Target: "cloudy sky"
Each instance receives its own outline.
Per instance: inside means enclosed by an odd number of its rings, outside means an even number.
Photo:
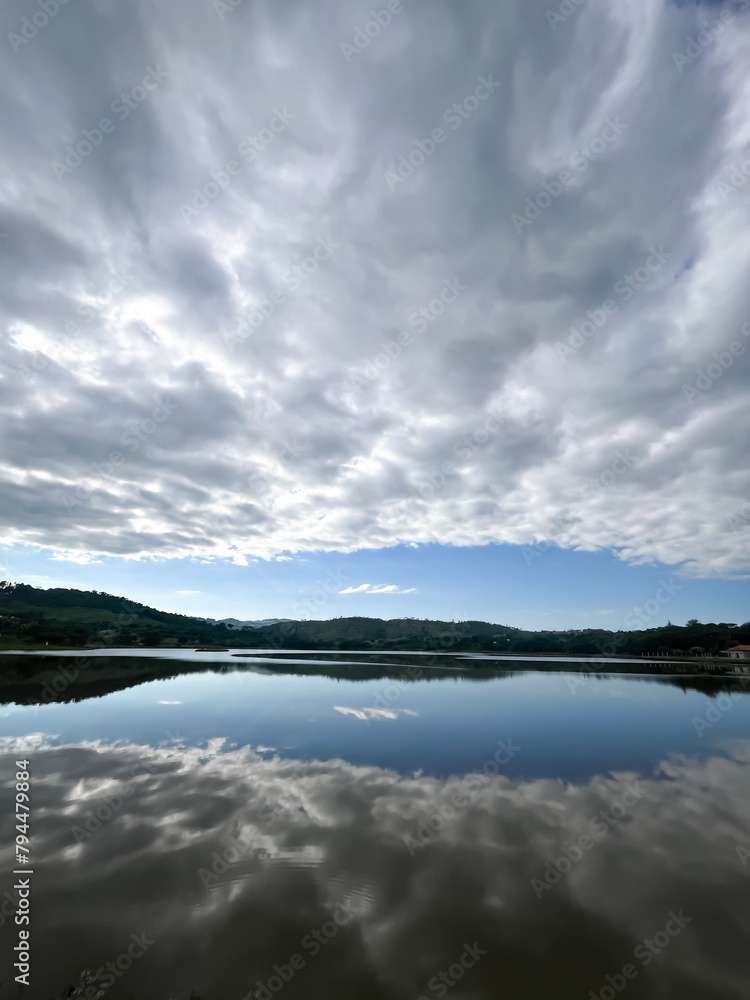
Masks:
[[[340,0],[184,0],[178,5],[102,0],[23,0],[2,9],[0,256],[3,559],[10,578],[112,590],[188,613],[249,618],[288,614],[327,580],[326,600],[305,614],[454,615],[529,625],[621,624],[630,607],[654,598],[660,579],[680,581],[652,623],[683,616],[746,621],[750,554],[749,410],[750,292],[746,279],[750,150],[747,3],[591,2],[393,0],[381,7]]]

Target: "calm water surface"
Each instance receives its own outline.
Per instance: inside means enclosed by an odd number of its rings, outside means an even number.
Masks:
[[[23,755],[32,760],[32,986],[16,986],[11,954],[18,935],[8,899],[0,917],[0,997],[53,1000],[92,974],[97,982],[80,995],[118,1000],[240,1000],[245,997],[324,998],[554,998],[747,1000],[750,995],[750,699],[736,680],[643,675],[607,676],[535,669],[527,662],[445,659],[446,668],[416,667],[418,657],[355,664],[349,655],[323,653],[241,658],[226,654],[127,651],[75,670],[75,656],[1,656],[2,892],[12,893],[14,760]]]

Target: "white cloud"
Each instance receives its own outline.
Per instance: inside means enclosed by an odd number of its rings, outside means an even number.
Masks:
[[[187,594],[192,595],[203,593],[199,590],[180,590],[176,593],[185,595]]]
[[[363,584],[357,587],[349,587],[338,592],[343,595],[362,594],[382,595],[385,594],[406,594],[416,592],[416,588],[399,589],[397,585],[379,585]]]
[[[381,721],[386,720],[395,720],[401,715],[405,715],[414,717],[419,716],[417,712],[406,709],[380,709],[368,707],[361,709],[355,709],[350,707],[334,706],[334,711],[338,712],[343,715],[350,715],[362,721],[377,720]]]
[[[303,2],[242,4],[223,22],[204,0],[186,0],[174,9],[136,0],[128,22],[92,5],[81,5],[81,30],[68,31],[61,18],[1,66],[4,186],[0,194],[1,419],[19,428],[1,447],[4,540],[41,546],[82,564],[104,556],[222,558],[238,563],[296,553],[437,542],[462,546],[547,539],[581,550],[614,549],[623,560],[686,563],[686,572],[707,576],[750,571],[749,521],[733,532],[726,524],[750,492],[747,449],[736,431],[750,421],[747,379],[750,290],[745,279],[750,187],[734,169],[747,162],[750,20],[737,9],[731,25],[701,57],[679,70],[671,56],[702,30],[707,5],[605,0],[579,8],[573,22],[552,31],[541,6],[522,0],[441,9],[437,42],[433,8],[409,4],[390,33],[350,62],[331,58],[332,34],[349,38],[352,12],[329,0],[314,21]],[[155,53],[168,53],[167,79],[61,181],[50,167],[96,125],[119,95],[139,84]],[[384,177],[441,122],[451,138],[394,191]],[[442,115],[489,74],[504,82],[453,134]],[[243,168],[190,222],[179,211],[232,158]],[[276,107],[295,116],[250,162],[237,148],[267,124]],[[271,314],[233,348],[224,340],[256,306]],[[528,208],[527,197],[551,202],[519,235],[510,218]],[[653,257],[652,246],[670,255],[646,280],[627,279]],[[556,346],[570,340],[572,327],[592,332],[565,361]],[[446,280],[467,286],[452,304],[437,300]],[[573,182],[555,196],[557,175],[578,157]],[[339,244],[323,262],[309,256],[321,240]],[[702,373],[708,385],[691,404],[684,394]],[[602,139],[608,118],[625,125],[614,141]],[[735,340],[746,352],[725,367],[713,357],[727,358]],[[500,430],[486,428],[492,412],[506,419]],[[277,287],[290,293],[281,305],[269,300]],[[307,257],[314,274],[293,275]],[[18,28],[8,7],[6,33]]]

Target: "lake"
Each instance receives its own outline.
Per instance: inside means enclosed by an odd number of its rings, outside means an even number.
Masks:
[[[108,650],[90,660],[81,654],[1,655],[0,728],[3,773],[0,997],[54,1000],[75,985],[79,996],[116,1000],[228,1000],[275,997],[380,1000],[463,998],[650,1000],[747,1000],[750,994],[750,677],[684,674],[680,665],[662,663],[649,674],[644,663],[592,663],[584,669],[558,660],[341,653],[236,654],[174,650]],[[17,759],[29,759],[31,808],[30,987],[15,985],[14,866],[14,785]]]

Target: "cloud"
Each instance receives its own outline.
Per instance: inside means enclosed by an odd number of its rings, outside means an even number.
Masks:
[[[747,379],[750,290],[745,279],[750,185],[746,184],[749,17],[731,4],[732,22],[699,57],[678,68],[672,55],[704,30],[705,4],[604,1],[583,6],[553,31],[541,0],[477,1],[465,9],[415,1],[348,63],[337,46],[353,36],[359,21],[340,0],[325,0],[316,19],[303,1],[243,3],[222,19],[206,0],[185,0],[173,9],[137,0],[124,11],[84,0],[64,8],[1,65],[4,186],[0,195],[0,419],[15,429],[2,440],[0,503],[4,539],[52,549],[62,559],[182,557],[247,561],[287,554],[411,544],[530,544],[542,538],[579,550],[613,549],[624,561],[680,564],[695,575],[730,575],[750,571],[749,521],[733,532],[726,523],[750,494],[747,444],[735,432],[750,421]],[[139,88],[149,66],[168,75],[131,111],[118,98]],[[7,4],[0,15],[5,35],[21,28],[16,8]],[[116,127],[92,147],[87,137],[106,116]],[[503,82],[486,100],[474,96],[480,77]],[[59,178],[51,165],[67,157],[81,163]],[[450,141],[429,147],[434,128],[443,127]],[[164,402],[174,410],[160,423],[152,415]],[[682,388],[707,384],[691,402]],[[281,113],[283,131],[268,126]]]
[[[399,715],[406,715],[415,717],[419,714],[413,710],[403,709],[384,709],[370,708],[356,709],[348,707],[334,706],[334,710],[343,715],[350,715],[362,721],[377,720],[393,720],[397,719]]]
[[[595,775],[575,782],[490,776],[479,790],[462,773],[443,779],[345,762],[268,757],[218,738],[202,746],[111,744],[90,740],[71,745],[39,734],[1,740],[4,751],[17,756],[32,749],[39,809],[34,830],[35,858],[44,869],[43,905],[35,914],[35,935],[46,961],[38,968],[38,987],[46,995],[58,995],[92,956],[114,956],[133,931],[135,911],[158,945],[127,971],[132,995],[148,995],[150,982],[167,983],[171,996],[187,996],[212,982],[217,996],[242,996],[295,951],[305,951],[304,993],[338,998],[381,993],[384,981],[397,996],[426,995],[428,980],[460,955],[468,934],[491,950],[471,995],[497,996],[511,973],[541,996],[560,996],[560,960],[565,960],[565,986],[571,996],[585,996],[630,959],[635,945],[663,929],[670,911],[682,907],[692,923],[648,968],[647,993],[654,996],[684,996],[687,981],[694,996],[740,997],[746,985],[746,894],[738,845],[747,845],[748,740],[701,759],[678,756],[664,761],[650,774]],[[634,781],[642,796],[619,822],[594,840],[574,863],[565,865],[595,816],[600,824]],[[357,915],[314,959],[298,943],[323,925],[343,902]],[[530,880],[548,885],[539,899]],[[75,891],[71,891],[71,864],[76,870]]]
[[[349,587],[338,592],[343,595],[356,594],[372,594],[376,595],[389,594],[406,594],[416,592],[416,588],[409,588],[400,590],[397,585],[379,585],[363,584],[357,587]]]
[[[199,594],[203,593],[199,590],[181,590],[176,593],[185,595],[186,594],[194,595],[195,594]]]

